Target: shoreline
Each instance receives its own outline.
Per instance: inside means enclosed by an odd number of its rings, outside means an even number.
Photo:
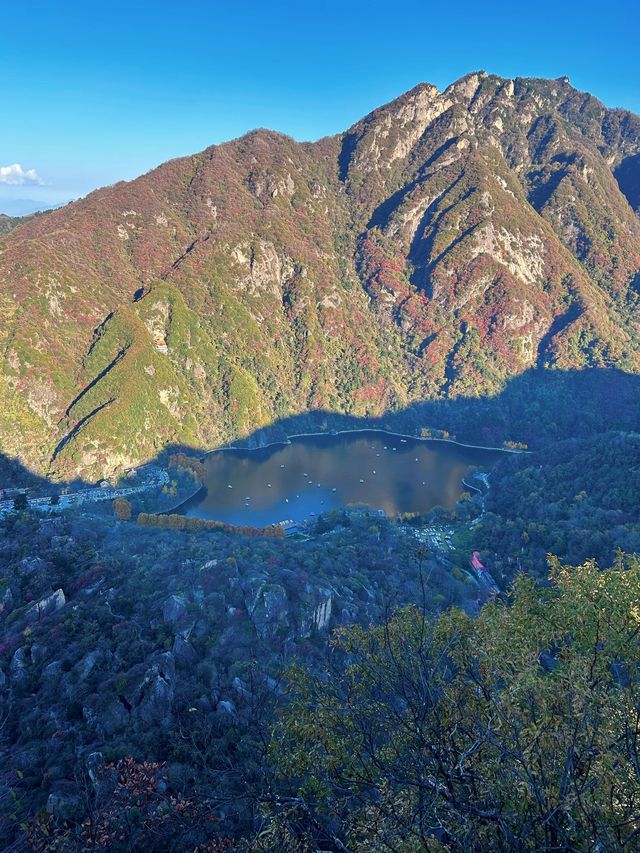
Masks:
[[[198,488],[190,495],[182,499],[179,503],[175,504],[169,508],[152,512],[148,515],[159,515],[172,514],[186,503],[196,497],[202,490],[206,491],[206,487],[204,484],[200,484]]]
[[[399,438],[423,442],[437,442],[444,443],[467,449],[516,454],[523,453],[532,453],[533,451],[505,448],[490,447],[481,445],[466,444],[452,439],[426,437],[394,432],[378,428],[360,428],[325,432],[293,433],[287,436],[286,440],[273,441],[258,447],[251,448],[234,445],[212,449],[197,458],[203,463],[209,455],[223,451],[254,451],[276,446],[286,447],[292,443],[292,439],[307,437],[333,437],[344,434],[373,432]],[[194,493],[169,509],[158,511],[151,514],[160,515],[178,512],[203,491],[206,491],[206,487],[203,483]],[[466,473],[461,479],[461,486],[476,492],[484,499],[485,494],[482,489],[465,481]]]
[[[334,436],[353,433],[372,432],[423,442],[439,442],[449,444],[468,449],[475,449],[512,454],[533,453],[529,450],[495,447],[463,443],[453,439],[417,436],[404,433],[399,433],[374,427],[318,432],[291,433],[286,440],[278,440],[252,448],[234,445],[216,448],[206,451],[198,458],[203,460],[211,454],[223,451],[256,451],[279,445],[286,446],[292,443],[291,439],[303,437]]]

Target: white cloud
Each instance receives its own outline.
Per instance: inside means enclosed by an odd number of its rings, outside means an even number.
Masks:
[[[35,169],[24,170],[21,165],[16,163],[16,164],[5,166],[0,166],[0,184],[13,186],[36,185],[40,186],[45,184],[37,173]]]

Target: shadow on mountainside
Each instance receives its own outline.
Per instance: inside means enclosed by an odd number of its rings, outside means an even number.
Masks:
[[[612,430],[635,431],[640,429],[640,377],[615,369],[592,369],[565,371],[534,368],[509,380],[501,392],[492,397],[476,398],[470,396],[444,400],[426,400],[378,417],[359,417],[322,410],[288,416],[220,446],[252,449],[287,440],[291,436],[302,433],[365,429],[381,429],[420,436],[423,429],[430,430],[435,438],[444,433],[458,442],[500,448],[507,440],[522,443],[535,450],[566,438],[584,437]],[[38,489],[54,488],[53,483],[24,467],[19,461],[0,454],[0,488],[27,487]],[[183,452],[198,456],[215,449],[176,444],[168,445],[156,458],[146,461],[162,465],[172,453]],[[55,484],[56,489],[63,487],[81,488],[89,484],[79,479]]]

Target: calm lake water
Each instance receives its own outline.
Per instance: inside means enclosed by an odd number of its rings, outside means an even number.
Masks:
[[[360,505],[383,510],[391,516],[406,512],[425,512],[437,505],[452,508],[463,490],[461,481],[470,465],[491,466],[501,455],[500,451],[471,448],[440,442],[425,442],[377,432],[360,432],[336,435],[306,436],[293,439],[290,445],[275,445],[257,450],[225,450],[209,454],[205,461],[207,469],[206,494],[201,493],[184,507],[185,514],[239,525],[262,526],[288,519],[299,521],[338,507]]]

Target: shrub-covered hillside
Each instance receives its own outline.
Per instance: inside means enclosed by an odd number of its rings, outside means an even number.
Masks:
[[[640,830],[640,783],[637,771],[639,560],[622,556],[612,568],[551,566],[551,582],[541,585],[522,575],[510,593],[484,605],[477,585],[397,525],[362,513],[324,515],[308,541],[247,538],[227,533],[166,531],[68,513],[45,519],[17,513],[0,526],[0,559],[6,568],[0,590],[0,838],[15,851],[274,851],[390,851],[633,850]]]
[[[384,518],[335,512],[323,518],[321,531],[307,541],[255,538],[215,532],[178,532],[76,514],[47,518],[20,513],[0,522],[0,767],[0,837],[11,837],[25,816],[42,811],[59,824],[84,817],[87,807],[87,774],[92,762],[118,762],[127,758],[161,764],[171,791],[186,798],[207,796],[218,835],[250,828],[255,806],[245,795],[261,781],[264,725],[279,695],[282,664],[296,655],[316,667],[325,659],[327,638],[334,626],[382,620],[387,609],[401,603],[424,600],[432,613],[454,604],[475,613],[480,594],[476,585],[455,578],[445,566]]]
[[[210,448],[286,417],[315,410],[365,417],[401,410],[415,401],[493,395],[526,369],[617,368],[638,374],[640,341],[635,320],[640,280],[640,223],[635,192],[640,151],[640,119],[575,90],[567,80],[504,79],[481,72],[465,76],[442,92],[424,83],[370,114],[340,136],[304,144],[270,131],[255,131],[242,138],[166,164],[132,182],[105,188],[59,210],[28,220],[0,238],[0,451],[43,473],[100,477],[149,459],[169,443]]]

